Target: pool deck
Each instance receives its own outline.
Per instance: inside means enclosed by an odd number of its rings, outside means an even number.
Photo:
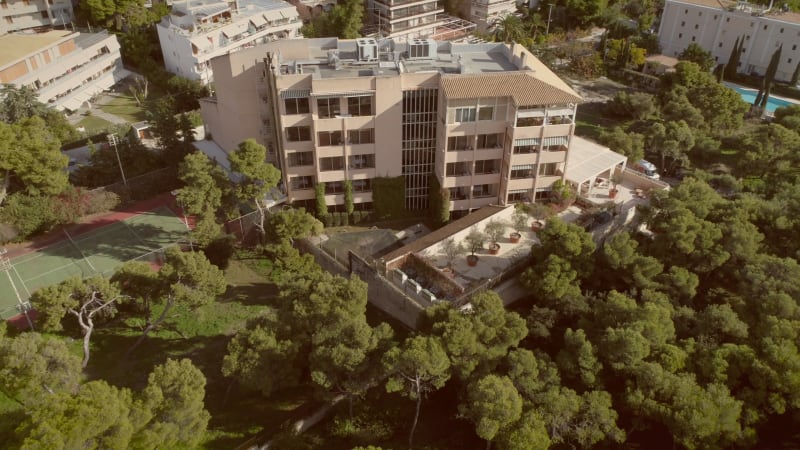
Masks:
[[[758,89],[740,85],[726,81],[722,83],[728,87],[736,90],[735,88],[753,92],[757,95]],[[800,105],[800,100],[785,97],[777,95],[771,93],[769,98],[780,100],[792,104]],[[765,109],[763,116],[772,117],[774,116],[774,110],[770,111]]]

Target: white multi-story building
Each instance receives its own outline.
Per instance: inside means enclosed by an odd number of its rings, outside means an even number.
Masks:
[[[742,73],[764,75],[774,52],[783,44],[783,49],[775,78],[784,82],[790,79],[800,60],[800,13],[790,11],[787,7],[770,7],[726,0],[666,0],[659,30],[659,41],[664,55],[677,56],[691,43],[696,43],[706,50],[711,52],[717,63],[727,63],[737,39],[745,39],[738,71]]]
[[[212,58],[278,39],[298,37],[302,23],[295,7],[281,0],[233,0],[229,2],[217,0],[187,0],[182,2],[175,2],[170,15],[164,17],[157,26],[157,30],[166,68],[170,72],[190,79],[199,80],[205,84],[213,81],[213,74],[209,62]]]
[[[116,37],[104,31],[100,33],[79,33],[62,30],[54,30],[36,34],[8,34],[0,37],[0,83],[10,83],[19,86],[27,86],[37,91],[40,101],[60,110],[75,110],[98,93],[109,88],[130,74],[122,65],[119,44]]]
[[[517,4],[516,0],[470,0],[464,2],[462,5],[463,12],[467,13],[470,20],[475,23],[479,31],[486,31],[492,27],[495,23],[501,20],[507,15],[517,12]]]
[[[404,42],[412,39],[433,37],[437,32],[437,28],[444,24],[443,16],[444,12],[443,0],[370,0],[367,7],[379,29],[378,36],[391,38],[398,42]]]
[[[285,190],[290,202],[314,209],[315,185],[325,182],[326,202],[331,208],[344,209],[344,181],[351,180],[356,208],[372,209],[372,185],[380,177],[404,177],[406,209],[419,211],[428,207],[432,178],[449,191],[452,210],[458,216],[484,206],[536,200],[547,197],[555,181],[564,179],[575,127],[574,119],[580,96],[521,45],[497,43],[464,44],[418,39],[403,43],[390,40],[286,39],[214,59],[215,97],[201,100],[201,110],[207,131],[224,151],[233,151],[241,141],[253,137],[268,148],[268,160],[281,168]],[[612,160],[591,165],[599,172],[613,168],[626,157],[614,154]],[[579,183],[595,175],[591,174],[576,181]]]
[[[72,22],[73,14],[72,4],[70,0],[0,0],[0,35],[10,32],[31,29],[43,28],[55,26],[63,26]]]

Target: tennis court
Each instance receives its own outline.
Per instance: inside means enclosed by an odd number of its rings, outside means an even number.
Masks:
[[[8,271],[0,271],[0,315],[4,320],[19,313],[19,301],[27,301],[31,294],[39,288],[55,284],[71,277],[86,277],[99,274],[108,277],[124,262],[138,258],[148,261],[156,261],[164,248],[184,240],[189,232],[185,223],[165,205],[154,210],[112,223],[76,236],[64,232],[64,240],[34,252],[12,259]]]

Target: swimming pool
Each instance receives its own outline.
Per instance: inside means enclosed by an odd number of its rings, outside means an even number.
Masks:
[[[758,91],[754,89],[742,87],[734,84],[724,83],[727,87],[738,92],[746,103],[751,104],[755,101]],[[776,98],[770,94],[765,110],[769,112],[774,112],[779,107],[788,106],[796,103],[785,100]]]

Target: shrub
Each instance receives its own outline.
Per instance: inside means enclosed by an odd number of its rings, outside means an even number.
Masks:
[[[18,233],[17,240],[23,240],[31,235],[47,231],[57,224],[57,218],[53,208],[53,201],[48,197],[31,196],[23,193],[16,193],[7,197],[4,207],[0,213],[0,219],[14,227]]]
[[[354,211],[352,217],[352,223],[355,224],[360,224],[362,220],[363,215],[362,211]]]
[[[345,212],[341,212],[343,213],[340,213],[342,226],[346,226],[349,225],[349,214]]]
[[[86,209],[85,214],[89,215],[101,212],[110,211],[119,205],[120,201],[120,197],[115,193],[103,190],[98,190],[96,191],[90,191],[86,193],[86,199],[85,203]]]
[[[334,227],[338,227],[341,226],[342,222],[342,218],[340,213],[339,212],[335,212],[331,215],[333,215],[333,225]]]
[[[320,219],[323,219],[324,225],[327,228],[334,226],[333,223],[333,216],[329,214],[328,214],[324,216]]]
[[[217,238],[210,242],[203,250],[203,252],[209,261],[220,269],[224,270],[228,267],[230,258],[233,256],[235,250],[234,246],[235,240],[233,236],[229,235],[225,235]]]

